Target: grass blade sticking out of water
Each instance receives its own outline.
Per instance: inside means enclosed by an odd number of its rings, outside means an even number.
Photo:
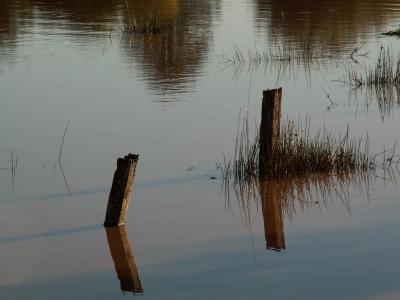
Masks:
[[[63,177],[64,183],[69,194],[71,195],[72,193],[70,187],[68,183],[63,169],[61,160],[62,152],[66,135],[67,133],[70,122],[71,121],[68,121],[65,128],[61,143],[60,147],[58,160],[60,169]]]

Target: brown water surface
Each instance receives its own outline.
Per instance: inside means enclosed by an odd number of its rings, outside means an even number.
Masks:
[[[147,299],[396,299],[400,293],[400,272],[398,267],[400,212],[398,172],[389,173],[379,170],[367,179],[320,177],[265,183],[250,188],[231,184],[225,189],[219,173],[215,169],[215,162],[233,156],[239,111],[245,108],[254,123],[259,123],[262,90],[283,86],[282,116],[294,120],[309,118],[313,132],[323,127],[334,133],[344,133],[349,124],[351,136],[369,136],[371,154],[381,152],[399,139],[399,89],[392,87],[379,90],[365,88],[355,89],[344,83],[349,66],[359,70],[375,64],[381,45],[398,57],[399,38],[382,36],[381,32],[395,29],[400,24],[399,1],[346,0],[299,1],[251,0],[158,1],[124,0],[0,0],[0,254],[0,299],[119,299],[138,294]],[[101,227],[117,158],[130,152],[140,154],[133,196],[125,229],[111,233]],[[126,24],[150,13],[158,14],[165,29],[156,34],[134,34],[124,31]],[[271,54],[290,53],[292,60],[249,62],[247,55],[255,50]],[[232,62],[237,48],[246,58],[244,62]],[[60,144],[68,120],[69,124],[59,163]]]

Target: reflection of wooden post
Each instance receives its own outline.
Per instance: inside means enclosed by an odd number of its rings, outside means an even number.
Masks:
[[[110,227],[106,229],[107,238],[110,250],[114,263],[118,278],[119,278],[121,286],[121,290],[127,292],[139,293],[143,293],[143,289],[140,280],[139,275],[132,252],[126,232],[124,226],[119,226],[117,227]]]
[[[259,165],[259,175],[260,179],[265,179],[267,176],[267,172],[266,167],[269,159],[273,144],[275,139],[279,137],[280,128],[281,108],[282,88],[270,90],[264,91],[263,90],[262,111],[261,117],[260,132]]]
[[[276,251],[280,251],[285,249],[284,226],[283,214],[282,209],[282,202],[281,195],[279,187],[276,182],[269,183],[267,182],[260,182],[260,189],[262,205],[262,209],[264,222],[264,227],[266,243],[266,248]]]
[[[123,158],[119,158],[117,162],[117,168],[114,175],[112,186],[109,197],[107,208],[106,216],[104,226],[108,227],[121,225],[125,223],[125,218],[128,208],[131,196],[133,182],[135,174],[136,167],[138,159],[138,155],[133,154],[129,154]]]

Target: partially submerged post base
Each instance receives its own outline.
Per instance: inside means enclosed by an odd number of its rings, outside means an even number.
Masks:
[[[266,179],[267,175],[267,171],[266,168],[267,164],[270,159],[270,155],[272,150],[274,141],[279,138],[280,130],[281,108],[282,88],[278,88],[280,89],[275,89],[263,91],[262,109],[261,118],[259,137],[260,141],[259,146],[259,179],[262,180]]]
[[[114,175],[112,186],[109,197],[104,225],[106,227],[117,226],[125,224],[125,218],[128,208],[131,196],[136,167],[139,155],[133,154],[129,154],[123,158],[119,158],[117,162],[117,168]]]

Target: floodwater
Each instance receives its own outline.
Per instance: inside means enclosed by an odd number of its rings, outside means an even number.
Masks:
[[[266,183],[257,188],[224,186],[214,162],[233,155],[239,111],[246,108],[251,120],[259,124],[262,90],[283,87],[282,113],[285,119],[311,119],[312,129],[323,128],[338,134],[350,128],[350,136],[369,136],[371,152],[377,153],[399,141],[400,107],[397,89],[386,90],[385,95],[366,89],[355,89],[344,83],[348,67],[362,68],[374,64],[381,46],[399,49],[399,38],[381,36],[381,32],[395,29],[400,23],[400,3],[395,0],[291,0],[287,1],[269,0],[136,0],[0,0],[0,299],[122,299],[136,295],[152,299],[399,299],[400,203],[396,173],[379,172],[366,178],[319,178]],[[140,155],[131,203],[125,227],[106,231],[102,225],[117,158],[131,152]],[[330,57],[258,64],[231,62],[237,48],[245,54],[255,48],[265,52],[288,48],[295,53],[318,50]],[[154,35],[127,34],[121,29],[133,18],[139,19],[151,11],[161,13],[161,21],[174,29]],[[68,120],[68,126],[59,164],[60,145]]]

